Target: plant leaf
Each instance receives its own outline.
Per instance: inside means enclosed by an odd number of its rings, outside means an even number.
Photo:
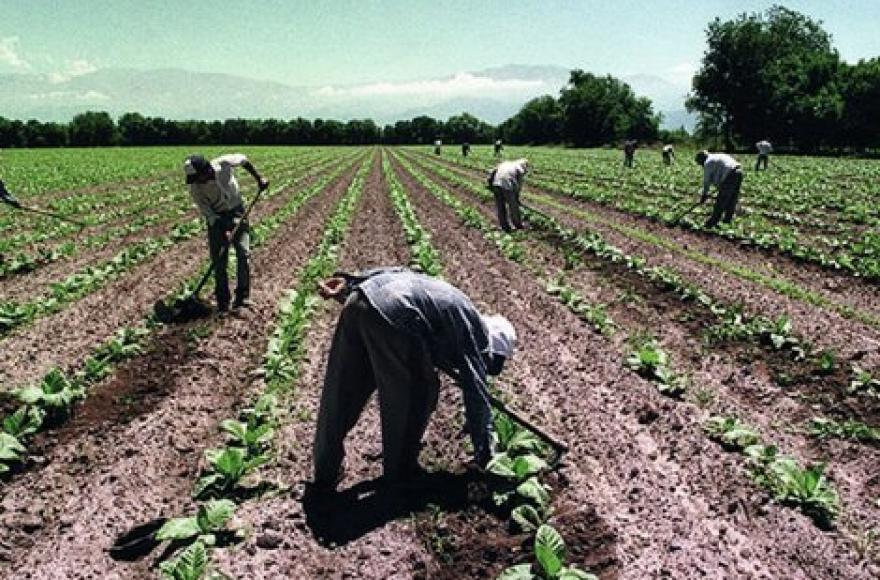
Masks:
[[[156,532],[155,537],[158,541],[173,540],[185,540],[199,535],[201,532],[199,525],[195,517],[186,517],[182,518],[173,518],[169,520]]]
[[[498,580],[534,580],[539,578],[531,572],[531,564],[519,564],[507,568],[503,571],[498,578]]]
[[[196,517],[199,530],[203,533],[207,533],[222,530],[229,519],[233,516],[235,509],[235,503],[227,499],[218,500],[210,501],[205,504],[200,506]]]
[[[536,534],[534,546],[536,556],[546,575],[551,578],[555,578],[559,573],[563,566],[565,553],[565,545],[563,540],[559,533],[551,526],[545,524],[540,526]]]
[[[525,504],[516,508],[512,511],[511,516],[514,521],[523,532],[530,533],[536,530],[543,523],[543,519],[537,509],[533,505]]]

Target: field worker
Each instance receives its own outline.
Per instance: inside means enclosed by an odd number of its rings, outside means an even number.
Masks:
[[[768,169],[769,155],[773,149],[771,143],[765,139],[756,143],[755,146],[758,152],[757,160],[755,167],[755,171],[759,171],[763,162],[764,171]]]
[[[662,157],[664,164],[668,166],[671,165],[674,160],[675,156],[674,148],[672,144],[665,144],[662,149]]]
[[[497,376],[513,353],[516,336],[512,323],[500,315],[483,316],[467,296],[447,282],[403,268],[376,268],[355,276],[339,273],[319,284],[319,294],[326,299],[334,298],[344,305],[338,321],[330,351],[321,400],[313,451],[315,488],[319,491],[333,491],[343,476],[344,439],[356,423],[371,394],[378,389],[382,438],[383,474],[386,483],[403,483],[420,475],[418,456],[422,437],[437,403],[440,383],[435,369],[439,369],[454,379],[463,392],[464,408],[476,465],[484,468],[492,453],[491,411],[487,388],[487,375]]]
[[[235,250],[237,265],[234,308],[249,305],[249,268],[248,259],[250,238],[249,225],[244,221],[233,239],[236,221],[242,217],[245,210],[238,182],[233,173],[233,168],[241,166],[252,175],[262,192],[268,187],[268,181],[262,178],[244,154],[227,154],[210,161],[200,155],[189,155],[184,162],[184,170],[192,199],[207,221],[210,256],[214,267],[215,293],[218,312],[228,312],[230,301],[227,270],[228,252],[222,250],[232,244]]]
[[[494,144],[494,156],[499,158],[502,154],[503,148],[503,144],[501,139],[497,139]]]
[[[506,232],[511,232],[510,222],[512,221],[514,228],[523,229],[520,208],[520,193],[529,167],[527,158],[518,160],[501,162],[488,176],[487,183],[491,188],[494,195],[499,223],[500,227]]]
[[[624,149],[624,167],[632,168],[634,160],[634,154],[636,149],[637,141],[633,140],[628,140],[624,142],[623,151]]]
[[[440,155],[441,151],[442,141],[438,139],[439,140],[435,140],[434,145],[434,152],[436,155]]]
[[[742,166],[730,155],[719,153],[711,154],[706,151],[702,151],[696,154],[695,160],[697,164],[702,166],[704,175],[701,203],[705,203],[708,198],[710,187],[714,184],[718,191],[712,214],[705,224],[706,229],[716,227],[723,214],[723,223],[730,223],[734,215],[738,201],[743,180]]]
[[[17,199],[6,189],[5,185],[1,179],[0,181],[0,201],[10,205],[15,208],[19,208],[22,206]]]
[[[469,155],[471,147],[469,143],[468,142],[464,142],[461,147],[463,157],[467,157]]]

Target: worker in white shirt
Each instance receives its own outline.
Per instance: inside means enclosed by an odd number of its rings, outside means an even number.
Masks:
[[[763,164],[764,170],[767,170],[769,161],[769,155],[773,150],[771,143],[765,139],[756,143],[755,146],[758,152],[757,160],[756,162],[755,171],[759,171],[762,164]]]
[[[695,158],[696,163],[703,167],[704,176],[701,203],[705,203],[708,198],[710,187],[714,185],[718,191],[712,214],[705,224],[705,228],[714,228],[721,221],[728,224],[732,221],[740,195],[743,178],[742,166],[732,156],[721,153],[710,154],[706,151],[700,151]]]
[[[662,157],[664,164],[668,166],[671,165],[675,157],[674,148],[672,144],[665,144],[662,149]]]

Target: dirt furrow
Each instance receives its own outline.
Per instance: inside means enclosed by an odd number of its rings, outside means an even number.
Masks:
[[[0,340],[0,384],[10,387],[35,381],[53,367],[67,368],[81,360],[106,340],[119,328],[138,322],[151,311],[153,303],[175,291],[182,281],[195,274],[207,259],[205,235],[198,236],[181,243],[138,266],[119,279],[69,305],[59,312],[39,320],[31,326],[23,328]],[[308,181],[254,207],[252,222],[257,224],[263,216],[270,215],[280,208],[290,197],[308,186]]]
[[[322,195],[314,198],[267,243],[253,254],[253,307],[238,314],[204,321],[207,336],[169,361],[161,351],[153,362],[165,364],[157,369],[148,355],[132,361],[116,375],[120,381],[135,381],[143,392],[161,391],[164,396],[150,405],[149,412],[121,423],[97,422],[55,448],[44,469],[23,475],[3,491],[4,522],[12,533],[7,571],[26,578],[123,578],[148,576],[146,564],[117,564],[103,552],[118,534],[156,516],[174,516],[192,509],[191,493],[203,449],[220,442],[217,421],[231,415],[251,391],[277,311],[278,302],[319,239],[327,218],[354,176],[354,166]],[[196,325],[168,327],[155,340],[156,345],[185,342]]]
[[[409,578],[411,570],[428,557],[406,520],[407,512],[396,509],[395,503],[364,491],[363,487],[381,474],[381,440],[375,396],[346,443],[346,477],[339,488],[343,491],[329,508],[303,504],[304,481],[312,478],[311,448],[328,353],[339,311],[339,305],[324,302],[323,309],[313,322],[307,341],[309,346],[303,373],[292,395],[290,419],[277,434],[279,460],[267,472],[268,478],[283,481],[293,486],[293,493],[246,504],[236,516],[256,532],[242,546],[246,555],[227,552],[218,555],[221,569],[235,577],[307,578],[330,577],[375,578]],[[406,264],[409,257],[401,226],[389,203],[378,155],[376,155],[360,204],[340,254],[340,269],[349,271],[377,266]],[[272,536],[283,538],[275,549],[265,549],[265,539]]]
[[[475,233],[465,229],[412,179],[403,175],[407,187],[416,194],[423,217],[449,264],[449,277],[483,305],[501,310],[512,319],[520,334],[520,350],[505,381],[531,408],[531,414],[555,432],[568,435],[572,448],[568,469],[562,473],[568,484],[558,495],[557,505],[560,513],[596,511],[593,533],[603,533],[608,540],[596,551],[606,553],[606,560],[579,562],[613,577],[618,560],[622,577],[640,578],[657,576],[806,577],[805,569],[824,577],[846,578],[869,577],[839,536],[819,533],[809,519],[786,508],[763,503],[763,493],[749,484],[740,459],[726,454],[704,436],[694,407],[675,403],[659,395],[655,386],[624,370],[613,345],[597,337],[517,266],[497,257],[494,249]],[[563,526],[562,534],[577,534],[581,534]]]

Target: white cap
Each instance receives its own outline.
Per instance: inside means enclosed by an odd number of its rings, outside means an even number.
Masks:
[[[488,350],[490,353],[500,355],[508,359],[513,355],[516,339],[516,332],[512,324],[503,316],[497,314],[489,316],[481,316],[483,323],[487,330],[489,341]]]

